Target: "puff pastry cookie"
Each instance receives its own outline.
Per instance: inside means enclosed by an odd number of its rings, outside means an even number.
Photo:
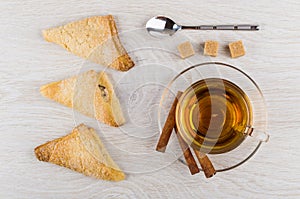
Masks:
[[[78,172],[82,173],[87,176],[91,176],[100,179],[114,181],[120,181],[125,179],[125,175],[111,158],[108,153],[94,129],[88,127],[82,124],[73,129],[71,133],[65,136],[48,142],[35,148],[35,154],[38,160],[48,162],[71,169]]]
[[[106,73],[102,72],[97,73],[93,70],[88,71],[61,81],[53,82],[45,85],[40,88],[40,92],[42,95],[68,107],[73,108],[79,112],[87,116],[92,117],[102,122],[111,126],[118,126],[122,125],[125,121],[120,105],[119,101],[114,91],[114,89]]]
[[[112,15],[105,16],[96,16],[84,19],[66,24],[66,25],[48,29],[43,31],[43,35],[45,40],[58,44],[72,53],[83,58],[87,59],[104,66],[110,67],[114,69],[122,71],[126,71],[133,67],[134,63],[131,59],[122,45],[118,36],[116,25],[114,19]]]

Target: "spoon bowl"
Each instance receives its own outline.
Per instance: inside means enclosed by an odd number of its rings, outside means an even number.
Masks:
[[[153,35],[153,33],[158,33],[167,34],[171,36],[172,35],[177,31],[181,29],[181,26],[177,25],[172,19],[162,16],[158,16],[151,18],[146,24],[146,28],[149,33]]]

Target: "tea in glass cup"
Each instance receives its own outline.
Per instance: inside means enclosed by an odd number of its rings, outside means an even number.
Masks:
[[[243,90],[233,83],[227,80],[219,78],[207,78],[196,82],[186,89],[180,98],[176,108],[176,122],[179,132],[183,139],[193,147],[206,153],[215,154],[225,153],[234,149],[240,145],[251,131],[252,121],[252,109],[250,101],[248,97]]]

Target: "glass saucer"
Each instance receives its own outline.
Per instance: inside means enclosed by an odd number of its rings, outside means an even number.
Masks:
[[[226,171],[234,168],[244,163],[254,155],[263,142],[268,142],[269,135],[266,133],[267,125],[267,115],[265,103],[263,95],[258,86],[253,79],[240,69],[231,65],[219,62],[206,62],[204,63],[196,64],[187,68],[174,77],[168,84],[162,96],[160,103],[159,116],[158,118],[160,133],[168,114],[165,110],[169,110],[170,106],[170,101],[174,100],[175,94],[179,91],[184,91],[191,85],[200,80],[203,80],[211,78],[218,78],[230,81],[241,88],[246,94],[250,100],[253,110],[252,109],[253,117],[253,124],[252,128],[254,129],[251,135],[246,138],[238,147],[225,153],[213,154],[209,154],[209,157],[217,172]],[[177,142],[176,138],[173,136],[170,142]],[[184,159],[178,158],[181,162],[185,163]]]

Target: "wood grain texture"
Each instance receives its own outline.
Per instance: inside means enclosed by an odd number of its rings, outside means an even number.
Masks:
[[[1,134],[0,145],[0,198],[232,198],[300,198],[300,148],[299,139],[300,123],[300,56],[300,25],[299,1],[293,0],[276,2],[271,0],[251,1],[205,1],[201,0],[179,1],[135,1],[131,0],[99,1],[93,0],[85,2],[77,0],[68,0],[64,1],[50,0],[41,1],[35,0],[21,1],[15,0],[7,1],[1,0],[0,5],[1,9],[0,18],[0,76],[0,130]],[[119,183],[114,183],[96,180],[51,164],[37,162],[32,149],[45,142],[64,135],[74,127],[75,122],[72,110],[46,100],[39,93],[39,87],[46,83],[65,78],[77,73],[82,64],[82,59],[74,56],[55,45],[51,45],[43,40],[41,30],[90,16],[111,14],[115,16],[119,32],[123,32],[143,27],[147,19],[159,13],[170,16],[179,23],[190,25],[199,24],[256,23],[261,25],[261,31],[253,33],[245,32],[187,32],[186,35],[195,43],[201,43],[206,40],[216,40],[220,42],[219,56],[211,59],[238,65],[257,81],[265,95],[268,108],[270,141],[262,146],[258,153],[245,164],[232,171],[217,174],[209,180],[202,175],[190,176],[188,169],[181,163],[175,162],[168,167],[147,173],[128,174],[127,180]],[[246,48],[246,56],[236,59],[230,59],[226,45],[230,42],[242,39]],[[198,53],[200,46],[195,48]]]

